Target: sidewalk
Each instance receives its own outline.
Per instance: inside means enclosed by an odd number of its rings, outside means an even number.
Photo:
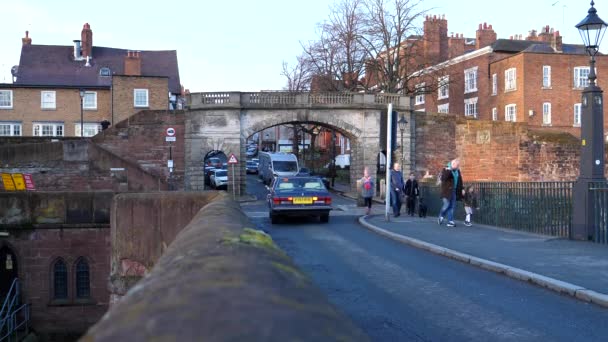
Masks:
[[[608,307],[608,246],[586,242],[574,241],[480,225],[465,227],[461,222],[457,222],[457,228],[448,228],[444,225],[439,226],[435,217],[423,218],[404,216],[398,218],[390,217],[390,222],[385,221],[385,216],[381,215],[361,216],[360,223],[369,229],[395,240],[417,247],[524,281],[530,282],[585,301]],[[380,208],[374,208],[373,213],[378,213]]]

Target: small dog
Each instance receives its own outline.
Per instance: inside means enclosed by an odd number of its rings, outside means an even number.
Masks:
[[[422,197],[420,197],[419,200],[419,217],[423,218],[426,217],[427,213],[427,207]]]

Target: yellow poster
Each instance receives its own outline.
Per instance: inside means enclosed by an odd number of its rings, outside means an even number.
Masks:
[[[7,173],[2,173],[2,179],[5,191],[14,191],[16,190],[15,185],[11,176],[11,174]]]
[[[16,190],[24,190],[26,189],[25,185],[25,181],[23,175],[24,174],[18,173],[14,174],[12,174],[12,177]]]

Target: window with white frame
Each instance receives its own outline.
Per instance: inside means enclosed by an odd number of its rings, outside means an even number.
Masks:
[[[497,121],[498,119],[498,111],[496,107],[492,108],[492,119],[493,121]]]
[[[449,75],[441,77],[438,80],[439,87],[438,92],[438,99],[444,99],[449,98]]]
[[[492,77],[492,95],[497,95],[498,89],[498,81],[497,74],[493,74]]]
[[[582,111],[581,103],[578,103],[574,104],[574,109],[573,126],[578,127],[582,126],[581,125],[581,109]]]
[[[505,71],[505,91],[511,91],[516,90],[516,68],[510,68]]]
[[[438,105],[438,113],[449,113],[449,103],[444,104]]]
[[[420,83],[415,86],[416,95],[415,100],[415,104],[417,105],[424,104],[425,102],[425,96],[424,92],[425,88],[425,83]]]
[[[544,65],[542,71],[543,69],[543,74],[542,87],[545,88],[550,88],[551,86],[551,66],[545,65]]]
[[[543,125],[551,125],[551,104],[552,103],[547,102],[543,103]]]
[[[83,100],[83,109],[88,110],[93,110],[97,109],[97,92],[85,92],[85,94]]]
[[[477,91],[477,73],[478,67],[474,67],[472,68],[467,69],[464,71],[465,81],[465,93],[467,93]]]
[[[95,123],[83,123],[84,137],[91,137],[97,134],[102,131],[102,127],[101,124]],[[75,127],[75,136],[81,137],[81,124],[76,122]]]
[[[516,122],[517,116],[516,104],[510,104],[505,106],[505,121]]]
[[[13,108],[13,91],[11,90],[0,90],[0,108],[8,109]]]
[[[148,107],[148,89],[134,89],[134,106],[137,107]]]
[[[589,67],[574,67],[574,87],[577,88],[584,88],[588,86],[589,82],[588,77],[590,69]]]
[[[44,109],[56,109],[56,92],[54,91],[41,91],[41,108]]]
[[[0,136],[21,136],[21,123],[5,122],[0,122]]]
[[[33,136],[64,136],[64,123],[33,123]]]
[[[476,96],[475,98],[465,99],[464,102],[465,112],[465,116],[471,116],[477,118],[477,113],[478,115],[477,109],[477,105],[478,99]]]

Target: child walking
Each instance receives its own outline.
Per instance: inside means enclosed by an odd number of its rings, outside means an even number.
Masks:
[[[374,182],[370,175],[369,176],[369,171],[368,167],[364,167],[364,175],[361,180],[361,184],[362,190],[361,188],[362,197],[364,198],[364,202],[366,207],[366,215],[370,215],[372,203],[372,198],[374,194],[375,187],[374,186]]]
[[[473,212],[473,208],[478,209],[477,196],[475,191],[473,187],[469,185],[466,187],[464,197],[464,205],[466,216],[464,225],[468,227],[472,226],[471,219]]]

